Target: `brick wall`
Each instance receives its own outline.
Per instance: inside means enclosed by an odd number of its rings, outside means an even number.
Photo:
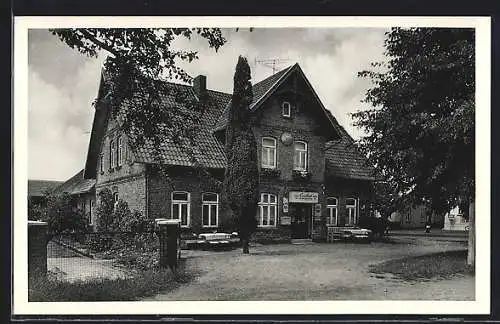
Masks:
[[[42,276],[46,275],[47,271],[47,223],[43,222],[28,221],[28,274],[30,277],[35,276]]]
[[[191,232],[199,233],[203,231],[212,230],[217,228],[202,228],[202,193],[215,193],[219,194],[219,215],[218,224],[220,229],[230,217],[229,211],[221,201],[220,190],[213,184],[198,177],[192,169],[180,167],[173,167],[169,169],[169,176],[168,180],[161,172],[148,167],[148,208],[149,218],[168,218],[171,214],[171,195],[173,191],[182,191],[190,193],[190,212],[189,229],[181,228],[182,235],[187,235]]]
[[[129,209],[132,211],[136,210],[140,212],[144,215],[147,215],[146,206],[146,180],[144,174],[125,178],[96,186],[96,191],[98,195],[101,189],[107,188],[110,189],[112,193],[118,193],[118,198],[126,202],[127,202]]]
[[[114,120],[110,119],[107,126],[106,133],[102,140],[100,154],[103,154],[104,158],[104,166],[103,171],[101,171],[100,160],[98,157],[97,169],[96,186],[102,185],[110,182],[122,180],[134,176],[140,175],[145,173],[145,165],[142,163],[133,163],[133,155],[128,146],[127,139],[118,128],[117,124]],[[124,144],[127,152],[125,162],[120,166],[116,166],[115,168],[111,168],[110,156],[111,152],[110,145],[112,139],[116,140],[119,135],[123,136]]]
[[[259,164],[261,164],[262,141],[262,137],[272,137],[276,140],[277,148],[277,168],[281,174],[281,179],[289,181],[292,180],[292,174],[294,159],[294,146],[293,141],[303,141],[307,143],[308,157],[307,169],[312,175],[311,181],[316,182],[323,182],[325,174],[325,158],[324,149],[326,140],[324,135],[318,130],[322,128],[320,124],[326,117],[321,115],[320,107],[315,102],[286,91],[295,85],[292,84],[283,84],[277,92],[269,98],[259,110],[255,134],[258,145]],[[291,103],[291,117],[286,117],[282,116],[282,110],[281,106],[284,101]],[[286,144],[281,141],[281,137],[284,132],[292,134],[292,143]],[[305,85],[297,85],[299,91],[306,92]]]
[[[112,193],[118,193],[118,198],[127,202],[131,211],[135,210],[140,211],[143,215],[147,215],[146,204],[146,183],[145,172],[146,166],[142,163],[134,163],[132,153],[129,149],[127,142],[127,138],[123,136],[127,154],[125,161],[122,165],[111,168],[110,157],[110,144],[112,139],[116,139],[121,133],[117,126],[117,124],[114,120],[110,119],[107,126],[105,135],[102,141],[100,151],[104,157],[104,168],[101,172],[100,161],[98,157],[96,184],[96,193],[105,188],[110,189]]]
[[[347,216],[346,199],[349,198],[359,198],[358,211],[357,213],[359,222],[360,217],[368,217],[368,205],[371,198],[370,182],[358,180],[335,178],[329,178],[325,184],[325,197],[333,197],[338,199],[337,208],[337,213],[340,225],[343,225]],[[326,204],[326,199],[323,211],[325,224],[326,222],[326,217],[327,213]]]

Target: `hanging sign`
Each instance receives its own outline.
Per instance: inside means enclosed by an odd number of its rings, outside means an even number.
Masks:
[[[306,192],[290,191],[289,194],[289,202],[292,203],[313,203],[317,204],[318,202],[318,193],[314,192]]]
[[[288,206],[289,208],[288,202],[288,198],[284,197],[283,198],[283,211],[284,213],[288,213]]]

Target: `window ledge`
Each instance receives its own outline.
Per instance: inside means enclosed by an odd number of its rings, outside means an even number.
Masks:
[[[281,171],[279,169],[275,168],[261,168],[261,174],[262,176],[273,177],[278,177],[281,175]]]

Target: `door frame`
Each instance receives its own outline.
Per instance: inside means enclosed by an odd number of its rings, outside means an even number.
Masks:
[[[309,212],[304,216],[306,217],[305,221],[307,225],[306,226],[306,233],[304,239],[311,239],[312,237],[313,223],[313,216],[314,204],[304,203],[291,203],[292,207],[294,208],[290,208],[295,212],[292,216],[292,223],[293,225],[298,210],[304,211],[305,210],[309,210]],[[294,236],[294,228],[292,228],[292,232],[291,234],[293,240]]]

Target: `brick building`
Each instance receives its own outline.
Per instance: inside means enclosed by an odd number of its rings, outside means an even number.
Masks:
[[[82,210],[90,225],[95,225],[95,210],[94,212],[96,195],[95,188],[96,179],[84,179],[84,168],[76,174],[53,190],[53,194],[59,195],[65,193],[69,194],[73,199],[73,210]]]
[[[258,229],[255,239],[325,238],[327,224],[342,226],[356,224],[360,218],[368,215],[367,206],[371,196],[373,169],[367,166],[365,159],[355,148],[352,139],[323,105],[299,66],[295,64],[253,85],[254,99],[250,108],[256,119],[255,135],[258,145],[260,173],[260,201],[257,215]],[[168,179],[158,170],[152,144],[147,142],[134,148],[132,133],[126,134],[120,129],[119,122],[109,117],[109,108],[104,104],[97,104],[93,124],[84,177],[90,179],[96,179],[96,191],[106,188],[112,189],[115,199],[124,199],[132,210],[138,210],[150,218],[179,218],[185,232],[198,232],[225,229],[231,216],[221,200],[219,187],[203,178],[193,164],[189,154],[181,145],[166,137],[159,150],[161,161],[168,171]],[[171,91],[162,95],[163,105],[167,107],[176,103],[172,94],[181,92],[194,100],[204,97],[208,103],[202,113],[201,124],[192,149],[197,159],[214,178],[222,179],[225,167],[224,142],[226,124],[231,105],[231,94],[206,89],[207,80],[205,76],[197,76],[191,86],[170,83],[166,84]],[[103,73],[98,97],[104,96],[106,77]]]

